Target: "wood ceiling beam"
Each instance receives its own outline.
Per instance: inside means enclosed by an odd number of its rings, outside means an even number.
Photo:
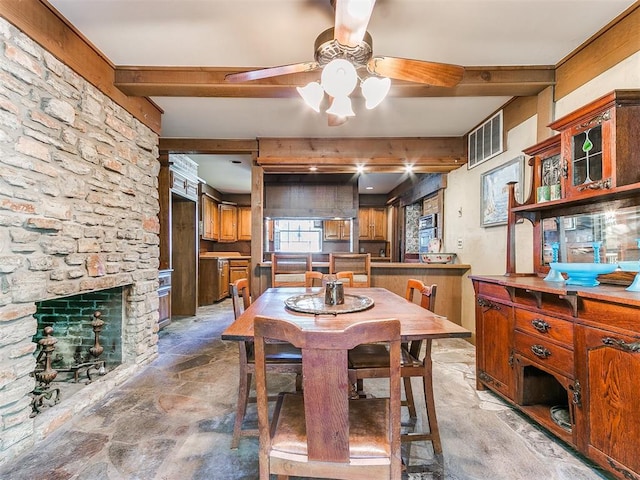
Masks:
[[[236,154],[250,154],[257,153],[258,149],[258,141],[255,139],[209,139],[187,138],[160,138],[159,143],[159,151],[163,153],[203,154],[225,154],[229,155]]]
[[[188,97],[286,98],[299,96],[295,88],[319,79],[320,71],[285,75],[242,83],[229,83],[225,81],[225,74],[251,70],[253,68],[219,67],[161,67],[139,66],[118,66],[115,72],[115,86],[127,95],[144,97],[163,96]],[[489,66],[487,67],[466,67],[462,80],[459,85],[453,88],[436,87],[409,82],[393,81],[389,95],[399,97],[483,96],[533,96],[555,83],[555,68],[551,66]]]
[[[458,168],[466,162],[466,145],[463,137],[395,138],[341,138],[337,139],[319,138],[260,138],[257,162],[267,172],[308,172],[311,166],[317,168],[316,172],[344,172],[355,173],[360,165],[366,172],[389,173],[404,173],[408,164],[415,173],[445,173]]]

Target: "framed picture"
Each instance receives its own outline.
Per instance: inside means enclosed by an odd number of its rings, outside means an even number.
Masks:
[[[524,182],[524,155],[521,155],[481,175],[481,227],[487,227],[506,224],[508,211],[508,188],[507,183],[513,181],[518,182],[515,187],[515,193],[517,201],[522,202],[522,186]]]

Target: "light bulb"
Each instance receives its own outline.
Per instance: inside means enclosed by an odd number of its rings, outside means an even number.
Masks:
[[[334,97],[332,103],[330,107],[326,112],[326,113],[334,115],[345,118],[355,116],[351,106],[351,100],[346,95],[341,97]]]
[[[367,102],[365,104],[367,109],[372,109],[379,105],[385,98],[389,91],[391,83],[390,79],[385,77],[370,77],[362,82],[361,87],[362,93]]]
[[[318,82],[311,82],[304,87],[296,87],[298,92],[308,106],[309,106],[317,112],[321,111],[320,110],[320,105],[323,99],[324,95],[324,90]]]
[[[333,97],[347,97],[354,89],[358,80],[355,68],[352,63],[344,59],[334,59],[325,66],[321,75],[321,84],[326,93]]]

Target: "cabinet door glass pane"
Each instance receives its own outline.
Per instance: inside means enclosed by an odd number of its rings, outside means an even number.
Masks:
[[[573,136],[572,175],[572,185],[576,186],[602,180],[603,169],[602,166],[602,126],[599,125]]]

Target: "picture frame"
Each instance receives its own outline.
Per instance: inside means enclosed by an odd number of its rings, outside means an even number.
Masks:
[[[513,181],[517,182],[515,189],[516,198],[520,203],[522,201],[524,178],[524,155],[521,155],[493,169],[481,174],[481,190],[480,215],[482,227],[489,227],[507,224],[508,212],[508,188],[507,183]]]

